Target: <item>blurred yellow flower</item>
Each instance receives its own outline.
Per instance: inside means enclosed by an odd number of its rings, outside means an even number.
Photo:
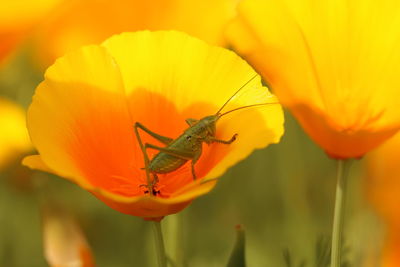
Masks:
[[[31,145],[25,123],[25,114],[24,110],[15,103],[5,99],[0,98],[0,169],[4,168],[7,164],[16,159],[20,155],[27,152],[31,149]]]
[[[330,156],[337,158],[357,158],[376,147],[400,129],[400,69],[398,65],[400,56],[400,2],[395,0],[378,1],[374,0],[329,0],[325,1],[297,0],[243,0],[239,6],[237,17],[228,28],[227,34],[234,46],[261,74],[268,82],[284,106],[288,107],[314,141],[320,145]]]
[[[382,267],[395,267],[400,266],[400,193],[400,166],[399,162],[400,156],[400,133],[396,135],[376,150],[370,153],[367,158],[368,179],[366,185],[367,196],[373,206],[385,223],[387,227],[386,240],[383,252]]]
[[[50,267],[91,267],[95,266],[91,250],[82,231],[75,221],[66,213],[59,210],[46,210],[43,214],[42,218],[43,238],[44,256]]]
[[[60,0],[41,0],[37,1],[27,0],[17,0],[13,1],[2,1],[0,9],[0,63],[4,60],[9,53],[18,45],[20,41],[24,39],[33,26],[36,24],[56,6]]]
[[[60,56],[83,45],[100,43],[113,34],[129,31],[146,30],[177,30],[185,32],[213,44],[224,45],[223,30],[227,22],[233,17],[237,0],[205,0],[201,1],[189,0],[153,0],[149,1],[137,0],[69,0],[50,16],[38,33],[36,38],[37,54],[41,60],[47,66]]]
[[[203,153],[196,165],[197,180],[193,180],[189,163],[176,171],[160,175],[156,195],[152,197],[143,185],[146,184],[143,156],[134,133],[133,124],[138,121],[153,131],[162,135],[177,138],[187,126],[184,119],[199,118],[215,113],[233,93],[255,75],[254,69],[234,53],[225,49],[208,45],[204,42],[182,33],[165,31],[155,32],[144,32],[126,33],[112,37],[99,46],[88,46],[60,58],[46,72],[45,79],[38,87],[28,112],[27,124],[30,135],[40,155],[25,158],[24,164],[33,168],[49,171],[71,180],[92,193],[111,207],[121,212],[137,216],[157,218],[180,211],[195,198],[210,191],[215,185],[215,180],[204,183],[205,179],[212,179],[221,175],[230,167],[246,157],[256,148],[263,148],[272,143],[277,143],[283,133],[283,116],[280,104],[234,112],[223,118],[217,125],[217,138],[228,140],[235,132],[239,134],[238,140],[230,145],[214,144],[203,147]],[[249,94],[244,97],[236,97],[235,106],[277,101],[260,82],[260,76],[246,85]],[[144,142],[164,146],[159,142],[147,135],[143,135]],[[149,151],[150,159],[157,151]]]

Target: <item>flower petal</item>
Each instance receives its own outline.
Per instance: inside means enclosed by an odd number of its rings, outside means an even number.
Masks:
[[[400,229],[400,217],[399,213],[400,209],[398,204],[400,200],[400,168],[398,162],[400,155],[400,134],[397,134],[377,149],[369,154],[366,158],[367,160],[367,181],[366,185],[367,195],[370,201],[373,205],[375,209],[388,224],[395,225]]]
[[[394,267],[399,265],[400,261],[399,251],[400,245],[400,209],[398,204],[400,200],[400,167],[399,163],[400,151],[400,134],[398,133],[377,149],[368,154],[366,158],[367,167],[365,189],[367,198],[377,214],[385,225],[386,231],[384,245],[381,260],[381,266],[386,267]]]
[[[24,110],[16,104],[10,101],[0,98],[0,169],[4,167],[8,163],[18,157],[18,155],[26,152],[31,149],[31,145],[28,133],[26,129],[25,122],[25,117]]]
[[[22,162],[23,165],[32,169],[40,170],[42,171],[56,174],[55,172],[46,165],[45,164],[42,160],[40,155],[32,155],[24,158]]]
[[[332,156],[340,158],[360,157],[383,142],[400,129],[400,121],[398,89],[400,85],[400,74],[396,64],[400,59],[400,51],[397,49],[400,43],[400,3],[390,0],[381,2],[357,0],[350,2],[346,0],[332,1],[301,1],[291,0],[277,1],[245,0],[239,5],[237,17],[228,28],[227,34],[237,50],[259,71],[272,87],[283,104],[291,110],[310,136]]]
[[[92,193],[98,198],[114,209],[126,214],[148,218],[157,218],[176,213],[180,211],[190,204],[192,200],[199,196],[207,193],[212,190],[216,183],[216,180],[203,183],[199,180],[190,183],[175,194],[168,198],[151,197],[147,195],[138,197],[127,197],[112,193],[99,189],[94,190]]]
[[[58,210],[59,211],[46,211],[43,215],[43,241],[45,258],[51,267],[70,267],[74,266],[89,267],[94,267],[94,262],[90,248],[81,230],[71,217],[67,214]]]
[[[260,78],[247,63],[230,51],[209,45],[185,34],[176,32],[144,32],[120,34],[111,38],[100,47],[89,46],[62,58],[47,71],[45,80],[38,88],[28,114],[29,127],[33,141],[37,147],[43,162],[36,158],[27,158],[25,164],[38,168],[51,170],[61,176],[69,177],[111,207],[123,213],[145,217],[157,218],[180,211],[196,197],[209,191],[216,185],[214,178],[222,174],[227,168],[248,155],[256,148],[261,148],[278,141],[283,133],[283,114],[276,98],[261,85]],[[233,112],[222,117],[215,137],[227,140],[238,132],[238,141],[230,145],[214,144],[203,147],[202,156],[195,167],[199,179],[194,180],[188,163],[175,171],[159,175],[159,180],[155,185],[156,197],[147,195],[145,173],[142,153],[132,127],[138,121],[156,133],[176,139],[188,126],[184,120],[188,118],[201,118],[215,113],[222,107],[221,113],[229,112],[236,108],[261,103],[270,105]],[[144,143],[162,144],[146,133],[140,132]],[[258,124],[244,125],[253,119],[257,120]],[[150,158],[157,152],[148,150]],[[241,88],[235,98],[229,99]],[[204,182],[204,176],[212,181]]]
[[[213,44],[222,45],[226,43],[223,33],[227,21],[233,17],[237,1],[231,0],[205,0],[201,1],[187,0],[154,0],[150,1],[134,0],[101,1],[97,0],[86,0],[84,1],[67,1],[58,12],[49,17],[39,30],[35,40],[39,57],[48,62],[80,46],[85,45],[99,43],[111,35],[126,31],[149,30],[162,30],[171,29],[183,31]]]
[[[133,131],[131,121],[127,111],[125,97],[118,67],[104,48],[92,46],[70,54],[60,59],[46,72],[45,79],[38,87],[28,112],[28,127],[33,142],[38,150],[45,165],[62,176],[72,178],[79,184],[85,187],[104,187],[119,186],[110,183],[115,180],[110,179],[110,175],[125,176],[132,175],[130,168],[134,157],[132,150]]]
[[[2,1],[0,12],[0,64],[3,60],[23,39],[25,39],[28,32],[31,31],[31,28],[47,15],[61,0],[43,0],[39,1],[21,0],[16,1]]]
[[[151,218],[155,218],[162,217],[169,214],[173,214],[178,212],[190,204],[192,200],[199,196],[207,193],[212,190],[216,183],[216,181],[202,182],[198,180],[184,187],[171,198],[162,198],[150,197],[147,195],[135,196],[137,197],[125,196],[110,192],[100,188],[95,188],[90,185],[86,185],[83,187],[92,193],[99,199],[105,203],[110,207],[123,213],[136,216]],[[23,165],[33,169],[35,169],[58,175],[60,174],[46,166],[39,155],[24,157]],[[75,180],[70,177],[64,177],[73,181]]]

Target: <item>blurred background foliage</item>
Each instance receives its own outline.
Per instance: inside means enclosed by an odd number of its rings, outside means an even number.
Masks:
[[[177,215],[169,216],[163,220],[164,233],[168,254],[187,266],[225,266],[234,245],[235,236],[234,225],[243,224],[246,231],[246,254],[248,266],[285,266],[284,253],[289,253],[293,266],[298,266],[305,261],[305,266],[316,266],[316,244],[321,238],[330,239],[335,188],[335,162],[327,157],[322,150],[313,143],[290,114],[286,111],[286,131],[281,143],[256,152],[227,172],[212,192],[195,200],[187,209]],[[97,266],[155,266],[154,245],[150,226],[142,219],[118,213],[99,201],[82,189],[66,180],[44,173],[31,171],[21,166],[19,158],[0,173],[0,266],[14,267],[25,266],[48,266],[44,259],[41,223],[41,211],[47,204],[58,205],[69,211],[83,229],[93,253]],[[346,259],[354,266],[377,266],[384,228],[367,203],[364,196],[364,182],[363,159],[353,162],[350,174],[350,186],[347,207],[345,239]],[[0,95],[15,101],[26,108],[30,102],[35,86],[42,80],[42,73],[35,68],[30,56],[30,46],[25,46],[0,72]]]

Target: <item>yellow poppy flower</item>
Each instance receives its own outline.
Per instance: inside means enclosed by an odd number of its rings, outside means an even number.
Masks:
[[[26,129],[25,122],[25,113],[23,109],[16,104],[6,99],[0,98],[0,169],[4,168],[7,164],[14,160],[20,155],[27,152],[31,149],[31,145],[28,133]]]
[[[48,209],[43,214],[42,218],[43,238],[44,256],[50,267],[69,267],[73,266],[90,267],[95,266],[91,250],[82,231],[75,221],[66,213],[58,210],[56,211]]]
[[[376,150],[370,153],[367,158],[367,167],[368,173],[366,187],[367,197],[379,215],[383,220],[387,227],[385,244],[382,257],[382,267],[394,267],[400,265],[400,209],[399,205],[400,201],[400,167],[399,163],[400,153],[400,134],[397,134],[386,142]]]
[[[47,66],[60,56],[83,45],[96,44],[101,42],[111,35],[127,31],[148,30],[177,30],[189,33],[212,44],[221,45],[225,43],[223,35],[224,26],[234,15],[237,0],[205,0],[201,1],[189,0],[154,0],[150,1],[136,0],[68,0],[42,26],[36,37],[37,54]]]
[[[239,5],[237,17],[227,29],[227,34],[234,46],[261,74],[269,83],[284,106],[288,107],[314,141],[318,144],[331,156],[337,158],[359,158],[398,131],[400,124],[399,104],[400,70],[398,64],[400,57],[400,7],[399,1],[389,0],[382,1],[366,0],[347,1],[349,0],[308,1],[286,0],[280,1],[266,0],[245,0]]]
[[[270,105],[233,112],[221,118],[217,125],[216,138],[227,140],[237,133],[239,139],[229,145],[215,143],[209,146],[203,146],[203,153],[195,166],[198,179],[193,181],[190,164],[173,172],[159,175],[155,196],[151,196],[145,186],[146,178],[142,153],[134,133],[134,122],[140,122],[152,131],[167,137],[176,138],[188,127],[184,120],[190,118],[199,119],[215,113],[233,93],[255,75],[254,69],[234,53],[225,49],[211,46],[186,34],[175,32],[143,32],[117,34],[98,46],[88,46],[60,58],[46,72],[45,79],[38,87],[28,112],[27,123],[30,136],[40,155],[26,158],[24,163],[30,167],[49,171],[71,180],[92,193],[111,207],[121,212],[137,216],[157,218],[180,211],[198,196],[206,193],[214,187],[216,180],[206,181],[222,175],[227,169],[250,154],[254,149],[266,147],[269,143],[277,143],[283,133],[283,115],[280,105]],[[276,98],[261,86],[259,75],[242,89],[248,94],[238,95],[228,107],[270,102],[276,102]],[[162,146],[156,139],[142,133],[143,141]],[[157,151],[148,150],[151,159]],[[248,123],[256,119],[257,123]]]
[[[11,51],[18,45],[20,41],[24,39],[29,30],[43,18],[60,0],[42,0],[38,1],[24,0],[17,0],[15,1],[2,1],[0,11],[0,62],[2,62]]]

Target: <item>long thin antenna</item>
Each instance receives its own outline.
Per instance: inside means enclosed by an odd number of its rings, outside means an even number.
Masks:
[[[257,74],[254,75],[254,76],[243,85],[229,98],[217,112],[216,114],[219,114],[222,110],[233,98],[234,97],[248,84],[255,78],[259,75]]]
[[[268,105],[279,104],[279,102],[272,102],[268,103],[264,103],[256,104],[245,106],[244,106],[237,108],[234,109],[226,112],[219,115],[219,118],[234,111],[240,110],[241,109],[253,107],[257,106]]]

